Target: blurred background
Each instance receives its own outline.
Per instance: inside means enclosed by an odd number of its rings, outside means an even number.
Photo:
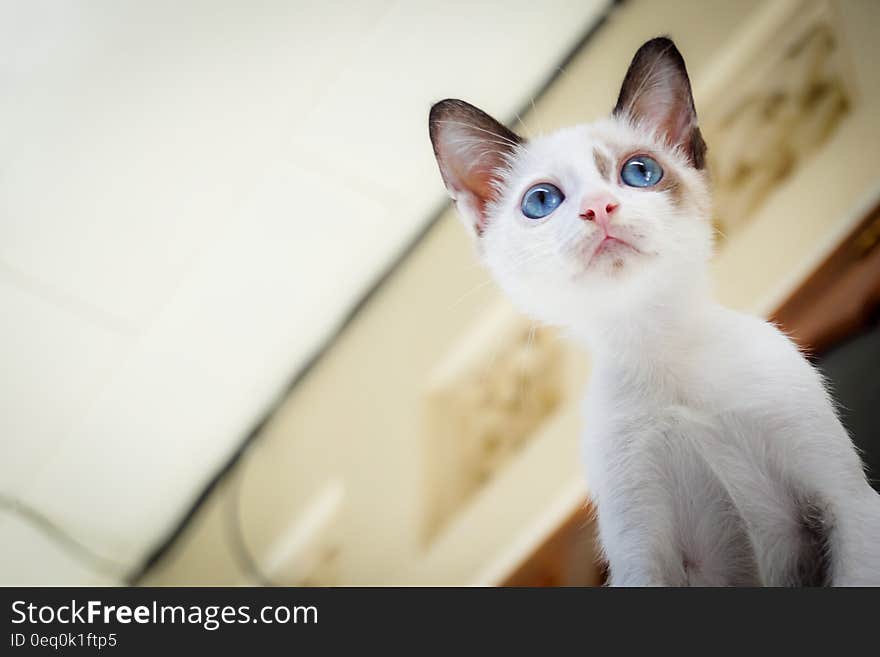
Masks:
[[[526,137],[607,114],[630,59],[643,40],[664,33],[673,36],[688,62],[715,189],[718,255],[713,266],[718,296],[728,305],[771,318],[792,334],[828,376],[872,474],[880,477],[878,302],[880,298],[880,175],[873,159],[880,141],[880,4],[869,0],[625,0],[446,0],[136,2],[3,0],[0,11],[0,585],[438,584],[479,585],[600,584],[602,578],[578,447],[580,394],[589,376],[589,355],[515,313],[479,266],[467,237],[448,205],[426,133],[430,103],[458,96],[486,110]]]

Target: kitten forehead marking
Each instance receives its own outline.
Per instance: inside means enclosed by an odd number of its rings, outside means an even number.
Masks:
[[[610,173],[610,164],[609,160],[598,148],[594,147],[593,150],[593,157],[596,168],[600,176],[607,181],[611,182]]]

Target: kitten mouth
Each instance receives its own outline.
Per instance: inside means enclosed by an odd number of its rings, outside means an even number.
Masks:
[[[641,251],[621,238],[610,235],[606,235],[600,242],[589,257],[586,267],[590,267],[606,254],[616,259],[614,264],[621,263],[618,266],[622,265],[621,257],[626,252],[641,254]]]

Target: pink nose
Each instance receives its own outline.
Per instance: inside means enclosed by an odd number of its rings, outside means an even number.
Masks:
[[[596,195],[584,199],[581,204],[581,208],[580,217],[585,220],[595,222],[606,230],[611,221],[611,216],[620,205],[615,198],[608,194]]]

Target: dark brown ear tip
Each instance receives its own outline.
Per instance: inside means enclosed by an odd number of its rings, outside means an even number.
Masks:
[[[644,43],[641,48],[650,48],[663,49],[671,47],[675,49],[675,43],[669,35],[661,35],[648,40]]]
[[[677,51],[677,48],[673,40],[667,35],[661,35],[645,42],[638,50],[638,52],[644,51],[647,52],[658,53],[666,51]]]
[[[449,110],[452,103],[456,102],[455,99],[445,99],[432,104],[432,105],[429,111],[429,125],[433,125],[435,121],[440,120]]]
[[[477,107],[463,100],[452,98],[448,98],[437,102],[432,105],[429,115],[429,120],[444,120],[452,117],[464,120],[469,119],[473,119],[494,121],[491,116]]]
[[[429,112],[429,133],[433,142],[440,124],[445,121],[455,121],[469,124],[478,129],[493,131],[506,138],[517,143],[521,142],[522,138],[479,108],[463,100],[452,98],[447,98],[433,104]]]
[[[429,113],[429,132],[433,140],[440,123],[445,120],[449,120],[454,117],[460,117],[464,114],[472,113],[476,108],[461,100],[453,98],[447,98],[434,103],[431,107]]]
[[[681,67],[684,67],[684,59],[681,53],[672,39],[668,35],[663,35],[651,39],[644,43],[637,51],[632,61],[640,60],[643,57],[647,57],[653,60],[659,57],[664,57],[671,60]]]
[[[458,99],[451,98],[447,98],[434,103],[431,107],[429,114],[430,119],[438,118],[444,114],[457,108],[459,108],[467,103]]]

